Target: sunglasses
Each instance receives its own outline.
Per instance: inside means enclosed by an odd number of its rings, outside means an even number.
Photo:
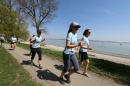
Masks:
[[[80,28],[75,28],[73,29],[78,30]]]
[[[72,28],[81,28],[79,26],[75,26]]]
[[[91,32],[87,32],[87,34],[91,34]]]

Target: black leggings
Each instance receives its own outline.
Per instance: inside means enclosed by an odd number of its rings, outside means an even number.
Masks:
[[[39,57],[39,60],[42,60],[42,52],[41,48],[32,48],[32,55],[31,60],[33,60],[35,56],[36,53],[36,51]]]

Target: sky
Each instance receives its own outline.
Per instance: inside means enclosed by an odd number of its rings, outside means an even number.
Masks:
[[[78,35],[78,39],[81,39],[83,35],[82,35],[85,29],[89,29],[91,30],[91,34],[89,37],[90,40],[94,40],[109,41],[128,42],[130,42],[130,0],[57,0],[59,1],[58,10],[55,12],[57,16],[48,24],[46,26],[49,33],[48,35],[44,34],[42,34],[42,37],[49,38],[65,39],[69,28],[70,23],[75,22],[80,23],[78,24],[82,26],[81,27],[78,31],[77,33]],[[28,30],[30,31],[30,35],[36,34],[36,31],[35,27],[31,26],[31,24],[29,24],[29,26]]]

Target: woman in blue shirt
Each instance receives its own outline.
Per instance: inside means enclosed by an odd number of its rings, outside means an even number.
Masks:
[[[37,53],[39,57],[38,61],[39,65],[39,68],[42,69],[41,61],[42,59],[42,52],[41,48],[40,43],[46,40],[44,37],[44,40],[41,36],[41,31],[39,29],[37,32],[38,35],[34,36],[31,41],[33,43],[32,46],[32,51],[31,49],[32,54],[31,61],[31,65],[34,65],[33,60],[35,56],[36,52]]]
[[[72,22],[69,28],[67,35],[66,42],[66,46],[63,52],[63,58],[64,68],[59,78],[59,82],[62,84],[65,84],[65,82],[63,78],[63,76],[67,79],[66,82],[69,83],[71,82],[70,77],[70,75],[78,71],[79,67],[78,61],[75,54],[75,48],[79,46],[80,44],[81,43],[77,43],[77,32],[80,27],[80,25],[76,22]],[[70,72],[69,73],[65,75],[65,73],[69,70],[70,66],[70,61],[74,67],[74,69],[70,70]]]
[[[87,73],[87,71],[89,63],[89,58],[88,57],[87,50],[92,50],[92,48],[93,47],[89,46],[89,42],[88,38],[91,32],[90,29],[86,29],[83,34],[83,36],[81,40],[81,45],[79,50],[79,54],[80,62],[79,64],[82,65],[84,60],[85,62],[85,66],[84,70],[83,75],[85,75],[89,77],[91,76]]]

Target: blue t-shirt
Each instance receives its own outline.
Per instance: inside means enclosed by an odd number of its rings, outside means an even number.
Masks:
[[[32,45],[32,48],[39,48],[40,46],[41,40],[42,42],[42,37],[40,36],[41,37],[35,36],[31,39],[33,40],[37,39],[36,40]]]
[[[13,37],[11,38],[12,42],[16,42],[17,40],[17,38]]]
[[[83,36],[81,40],[82,41],[84,41],[84,46],[87,47],[89,46],[89,41],[87,37]],[[87,52],[87,49],[81,48],[81,46],[79,51],[83,52]]]
[[[69,33],[68,34],[66,40],[69,40],[72,45],[75,44],[77,44],[77,34],[78,33],[74,34],[71,32]],[[66,46],[63,52],[66,54],[74,54],[73,48],[68,48]]]

